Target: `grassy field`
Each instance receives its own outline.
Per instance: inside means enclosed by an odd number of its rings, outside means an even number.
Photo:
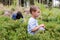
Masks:
[[[42,16],[41,14],[40,18],[37,19],[39,23],[39,24],[44,23],[46,27],[45,33],[44,31],[40,31],[35,35],[33,36],[27,33],[27,26],[28,20],[30,16],[28,15],[24,15],[25,17],[23,23],[22,20],[24,19],[16,20],[12,20],[11,18],[4,16],[2,16],[3,11],[0,11],[0,40],[60,40],[60,9],[56,8],[52,8],[50,11],[49,9],[44,7],[44,5],[38,5],[40,8]]]

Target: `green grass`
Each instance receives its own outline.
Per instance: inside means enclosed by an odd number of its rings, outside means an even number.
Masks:
[[[57,8],[53,8],[50,10],[48,8],[46,9],[43,4],[40,8],[41,8],[42,11],[41,19],[40,18],[37,19],[39,24],[44,23],[45,24],[46,30],[45,31],[40,31],[36,34],[33,36],[29,34],[28,33],[27,31],[28,20],[30,16],[28,16],[23,14],[25,17],[24,21],[22,22],[22,19],[19,20],[13,20],[10,18],[5,16],[0,16],[0,40],[60,40],[60,9]],[[0,15],[2,13],[2,11],[0,11]],[[38,6],[40,6],[39,4]],[[42,8],[41,7],[42,7]]]

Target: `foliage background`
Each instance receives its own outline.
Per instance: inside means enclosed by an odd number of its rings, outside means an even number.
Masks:
[[[28,34],[27,30],[27,26],[28,20],[30,16],[28,14],[27,16],[23,14],[25,17],[23,22],[22,20],[24,19],[17,20],[13,20],[10,18],[2,15],[3,13],[4,12],[0,10],[0,40],[60,40],[60,9],[56,8],[52,8],[50,11],[49,8],[44,8],[46,7],[42,4],[40,4],[36,3],[36,5],[40,7],[41,13],[40,18],[37,19],[39,23],[39,24],[44,23],[46,27],[46,30],[44,31],[40,31],[36,34],[32,36],[33,35]]]

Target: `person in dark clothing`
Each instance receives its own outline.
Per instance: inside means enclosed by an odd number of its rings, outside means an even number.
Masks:
[[[12,19],[16,20],[22,18],[23,18],[23,16],[21,12],[19,10],[18,12],[13,14],[12,17]]]
[[[23,18],[23,17],[22,13],[18,11],[17,14],[16,19],[18,19]]]

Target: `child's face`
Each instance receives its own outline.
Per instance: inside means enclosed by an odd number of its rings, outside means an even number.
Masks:
[[[32,13],[35,18],[39,16],[40,12],[40,10],[38,8],[35,12],[33,11]]]

